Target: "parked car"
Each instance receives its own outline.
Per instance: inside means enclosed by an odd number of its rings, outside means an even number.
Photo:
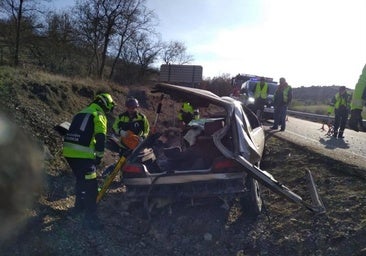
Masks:
[[[205,109],[204,113],[209,113],[196,122],[190,123],[193,129],[200,129],[201,131],[195,139],[195,143],[189,147],[183,150],[179,146],[167,147],[162,147],[163,133],[152,134],[139,145],[126,160],[122,168],[123,177],[122,181],[126,188],[125,196],[143,199],[156,197],[177,200],[192,198],[219,197],[228,201],[238,197],[245,212],[251,217],[255,217],[262,212],[261,192],[259,182],[270,188],[275,192],[315,212],[321,212],[325,211],[324,207],[319,198],[310,171],[311,190],[312,198],[318,198],[311,204],[306,203],[302,198],[277,181],[267,172],[260,169],[260,162],[263,155],[265,140],[264,131],[254,113],[239,101],[227,96],[220,97],[208,91],[204,90],[161,83],[154,86],[154,92],[169,95],[171,99],[180,102],[189,101],[193,106]]]
[[[254,109],[254,93],[255,87],[257,82],[259,82],[259,78],[253,78],[243,83],[241,87],[240,94],[242,94],[241,99],[243,99],[243,103],[249,108],[253,111]],[[262,116],[265,119],[273,119],[274,117],[274,105],[273,107],[274,93],[278,87],[278,83],[273,81],[271,78],[270,80],[266,80],[266,81],[268,85],[268,97],[267,97]]]

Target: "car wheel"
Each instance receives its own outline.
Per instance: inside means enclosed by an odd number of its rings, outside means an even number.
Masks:
[[[251,177],[247,177],[246,182],[245,180],[245,185],[247,189],[248,190],[246,194],[242,199],[242,206],[245,210],[245,212],[248,216],[248,217],[252,219],[256,219],[261,212],[263,203],[261,197],[259,182]]]

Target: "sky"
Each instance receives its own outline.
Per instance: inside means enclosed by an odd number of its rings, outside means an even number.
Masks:
[[[194,60],[189,64],[203,66],[203,78],[211,78],[225,75],[234,76],[240,73],[271,77],[276,81],[281,77],[285,77],[288,83],[294,87],[318,85],[344,85],[348,88],[353,89],[366,62],[366,0],[173,0],[147,0],[146,5],[149,9],[154,11],[160,21],[155,30],[160,33],[163,41],[179,41],[185,44],[188,54],[192,55]],[[57,6],[63,6],[72,5],[73,0],[53,0]]]

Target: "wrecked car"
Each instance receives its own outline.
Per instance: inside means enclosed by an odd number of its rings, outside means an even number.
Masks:
[[[254,113],[239,101],[227,96],[220,97],[206,90],[163,83],[157,83],[151,91],[162,95],[161,99],[168,97],[180,104],[187,101],[201,110],[200,118],[189,123],[186,129],[198,129],[194,141],[187,146],[183,146],[180,139],[178,144],[174,145],[167,144],[163,133],[153,133],[144,140],[128,155],[122,155],[117,164],[113,166],[114,170],[106,180],[98,196],[98,201],[103,196],[117,172],[121,172],[122,182],[126,189],[124,196],[137,199],[145,202],[153,198],[166,198],[172,201],[212,197],[217,197],[227,202],[233,199],[239,199],[243,209],[248,216],[255,217],[262,212],[262,204],[260,184],[268,188],[291,201],[301,205],[312,212],[321,213],[326,211],[320,199],[311,172],[307,172],[308,181],[312,202],[308,203],[295,193],[275,179],[272,175],[265,171],[260,169],[260,163],[264,152],[265,138],[264,130]]]

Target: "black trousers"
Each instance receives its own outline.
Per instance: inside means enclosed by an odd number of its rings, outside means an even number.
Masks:
[[[348,109],[342,106],[335,110],[335,114],[334,131],[335,133],[342,132],[342,134],[346,126],[348,118]]]
[[[76,179],[75,188],[75,208],[82,210],[85,210],[85,215],[95,215],[97,207],[96,204],[96,200],[98,192],[98,185],[96,177],[91,179],[87,178],[86,179],[86,175],[96,172],[96,167],[93,159],[68,158],[66,158],[68,163],[71,168]]]

